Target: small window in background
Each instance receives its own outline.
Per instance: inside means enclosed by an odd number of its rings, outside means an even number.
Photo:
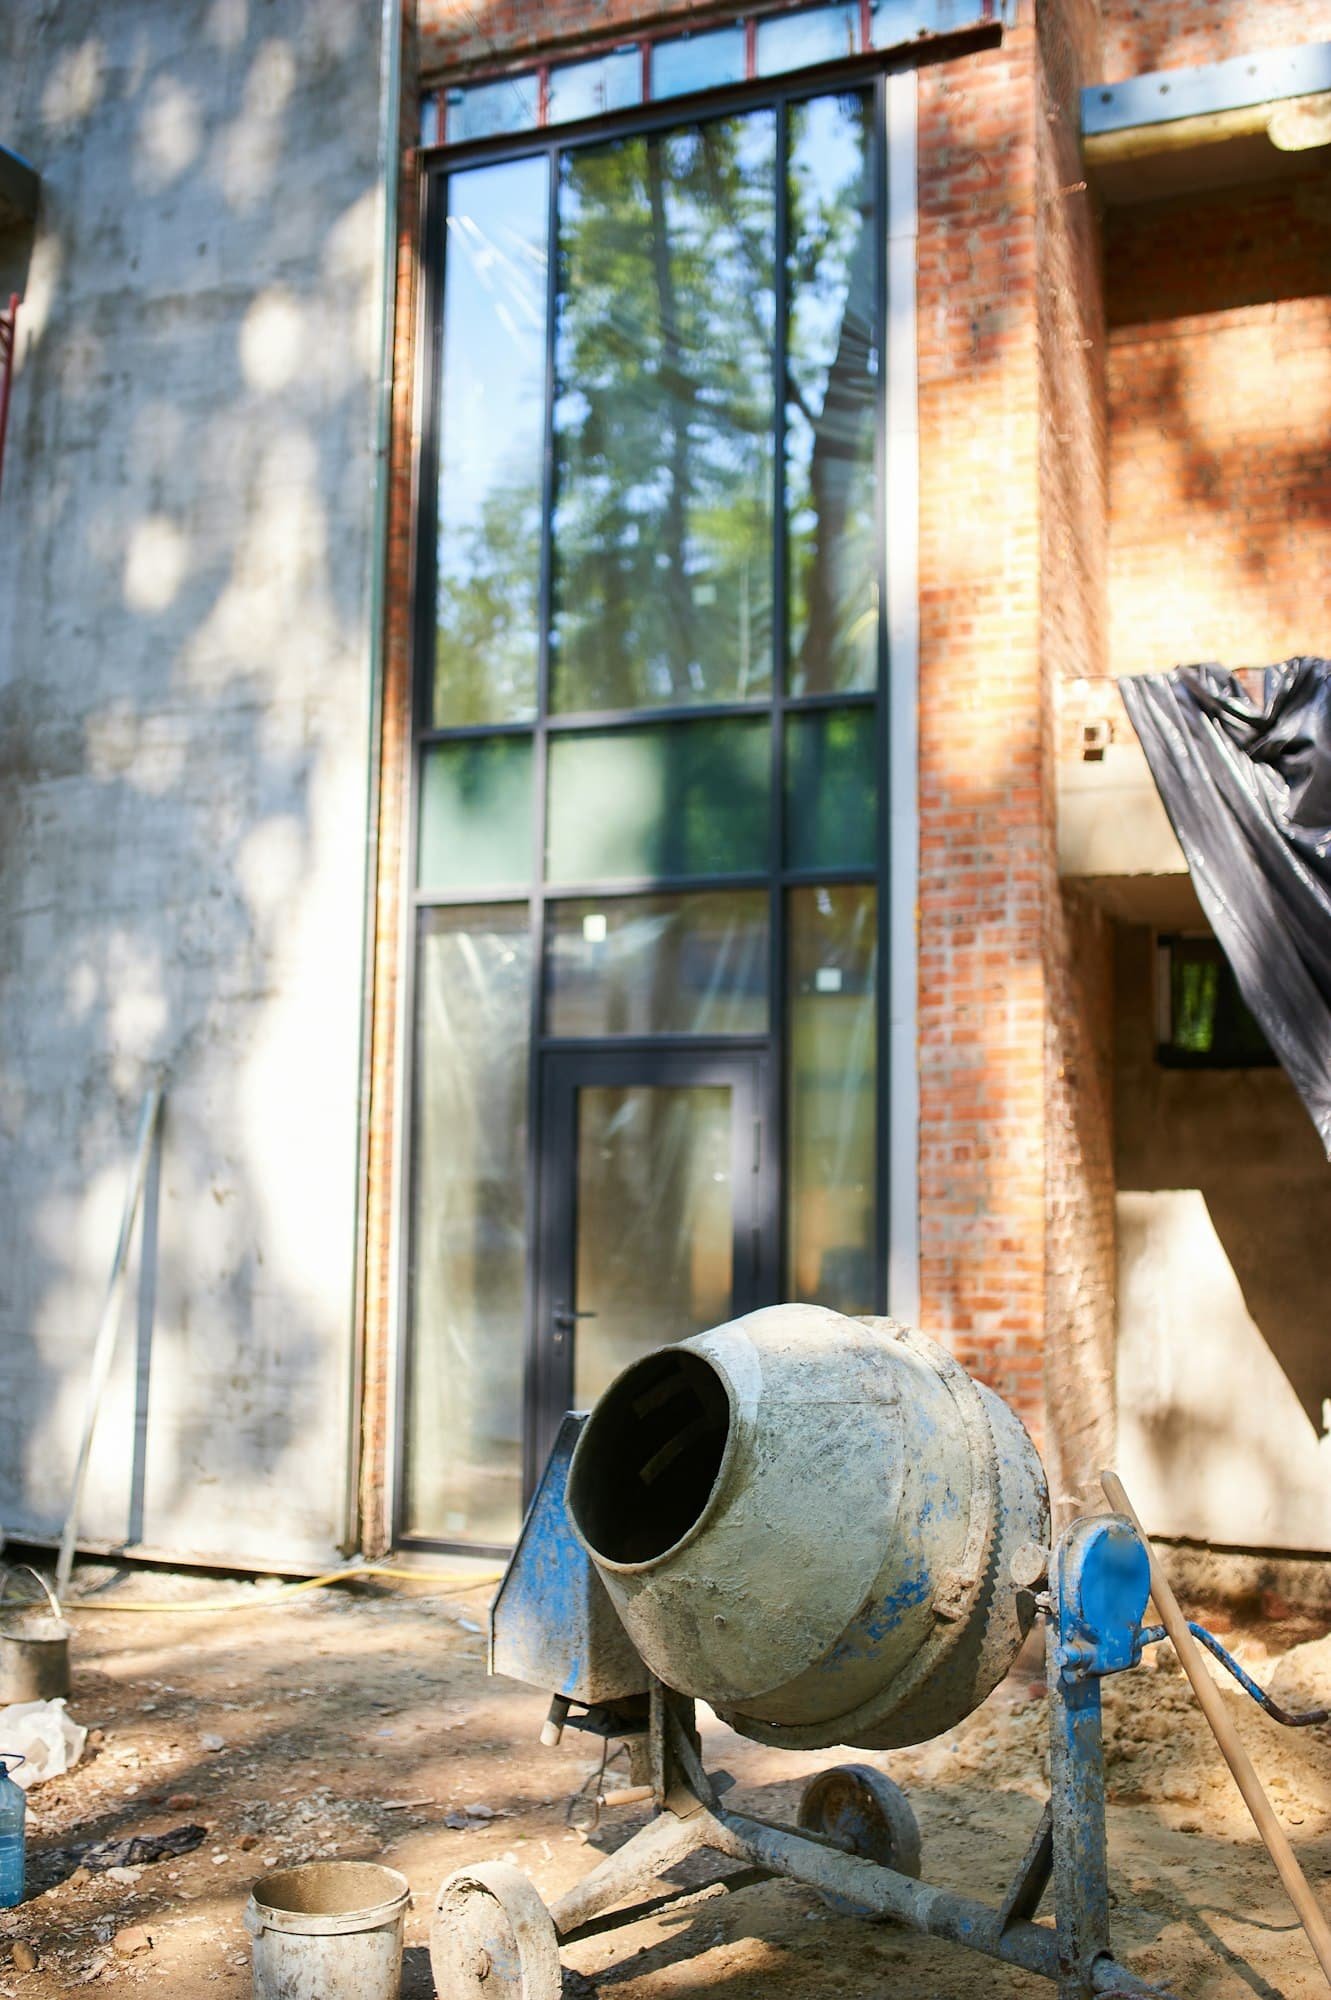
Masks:
[[[634,45],[591,60],[552,68],[550,75],[547,123],[553,125],[600,116],[640,104],[642,96],[642,60],[640,47]]]
[[[870,40],[873,48],[879,49],[913,41],[922,34],[942,34],[952,32],[997,15],[997,6],[987,6],[984,0],[874,0],[871,12]]]
[[[809,8],[792,14],[773,17],[759,23],[757,37],[757,73],[761,76],[779,75],[813,65],[845,59],[859,53],[859,8],[857,3]]]
[[[1163,935],[1157,941],[1157,1060],[1162,1066],[1186,1068],[1233,1068],[1274,1065],[1278,1060],[1240,993],[1235,976],[1217,941],[1208,935]]]
[[[667,99],[697,91],[738,83],[744,79],[745,57],[745,29],[742,23],[720,29],[676,37],[656,43],[651,49],[650,92],[653,100]]]
[[[536,125],[538,116],[538,78],[534,73],[449,91],[446,101],[446,138],[449,144],[457,144],[530,129]]]

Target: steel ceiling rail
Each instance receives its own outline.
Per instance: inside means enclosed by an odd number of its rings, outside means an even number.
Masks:
[[[1146,73],[1115,83],[1094,84],[1082,91],[1082,133],[1089,139],[1136,128],[1237,111],[1267,103],[1331,91],[1331,41],[1279,49],[1261,51],[1208,64]]]

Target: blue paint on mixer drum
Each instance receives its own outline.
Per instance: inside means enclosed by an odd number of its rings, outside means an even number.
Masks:
[[[471,1914],[464,1952],[444,1924],[431,1941],[439,1989],[459,2000],[488,2000],[499,1955],[514,1952],[521,2000],[559,2000],[559,1948],[662,1911],[698,1888],[680,1864],[706,1850],[740,1866],[710,1884],[726,1894],[773,1875],[805,1884],[835,1910],[867,1914],[982,1953],[1055,1984],[1060,2000],[1163,1995],[1112,1955],[1100,1682],[1135,1667],[1164,1630],[1142,1626],[1151,1581],[1147,1553],[1130,1519],[1112,1514],[1076,1520],[1051,1547],[1043,1469],[1016,1417],[929,1341],[889,1320],[848,1321],[819,1307],[767,1308],[632,1363],[588,1417],[568,1416],[493,1612],[493,1664],[555,1694],[543,1742],[569,1727],[628,1744],[631,1782],[619,1802],[654,1802],[656,1815],[547,1910],[524,1876],[497,1863],[455,1872],[440,1889],[439,1912]],[[781,1748],[886,1747],[938,1734],[983,1701],[1038,1623],[1044,1630],[1051,1797],[1004,1897],[996,1906],[923,1880],[919,1828],[907,1797],[873,1764],[837,1764],[809,1782],[794,1826],[748,1815],[704,1767],[694,1701],[704,1699],[741,1733]],[[1326,1712],[1287,1716],[1200,1627],[1195,1633],[1277,1721],[1312,1724]]]

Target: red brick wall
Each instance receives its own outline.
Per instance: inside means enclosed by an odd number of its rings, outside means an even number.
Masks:
[[[1331,39],[1331,4],[1326,0],[1103,0],[1104,61],[1100,78],[1087,79],[1115,82],[1145,71],[1203,64],[1263,49],[1274,49]]]
[[[545,59],[565,45],[640,34],[658,23],[696,26],[711,18],[726,18],[745,11],[739,0],[703,4],[692,0],[596,0],[482,0],[420,0],[420,56],[422,73],[426,80],[454,70]]]
[[[1039,638],[1039,367],[1036,325],[1036,176],[1033,36],[1028,26],[1007,37],[1004,48],[922,71],[919,83],[921,564],[919,1011],[922,1323],[1040,1427],[1044,1307],[1044,907],[1047,888]]]
[[[1331,598],[1331,186],[1322,167],[1293,181],[1157,204],[1111,215],[1107,233],[1110,446],[1112,666],[1116,674],[1160,670],[1180,661],[1216,658],[1230,665],[1265,663],[1297,652],[1328,650],[1326,602]]]

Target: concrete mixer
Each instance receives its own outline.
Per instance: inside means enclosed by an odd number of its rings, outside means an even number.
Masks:
[[[559,1947],[659,1912],[697,1889],[650,1893],[684,1857],[702,1849],[743,1865],[716,1878],[727,1892],[778,1874],[813,1887],[836,1909],[874,1916],[980,1951],[1054,1981],[1062,2000],[1162,1992],[1115,1962],[1110,1949],[1099,1682],[1140,1662],[1149,1587],[1148,1555],[1131,1522],[1114,1513],[1076,1521],[1050,1550],[1047,1490],[1037,1453],[1017,1417],[932,1341],[888,1319],[852,1320],[817,1306],[770,1307],[633,1362],[587,1415],[566,1416],[491,1613],[491,1669],[552,1693],[542,1741],[556,1744],[567,1726],[628,1743],[631,1781],[620,1799],[652,1801],[656,1816],[549,1910],[515,1866],[491,1861],[454,1871],[439,1889],[430,1943],[439,2000],[559,2000]],[[999,1907],[921,1882],[920,1832],[906,1795],[874,1764],[835,1765],[806,1786],[796,1826],[775,1826],[725,1804],[726,1780],[703,1769],[693,1704],[702,1699],[741,1735],[800,1751],[841,1744],[876,1751],[925,1740],[955,1725],[992,1692],[1038,1620],[1046,1631],[1051,1798]],[[1054,1921],[1037,1917],[1052,1880]]]

